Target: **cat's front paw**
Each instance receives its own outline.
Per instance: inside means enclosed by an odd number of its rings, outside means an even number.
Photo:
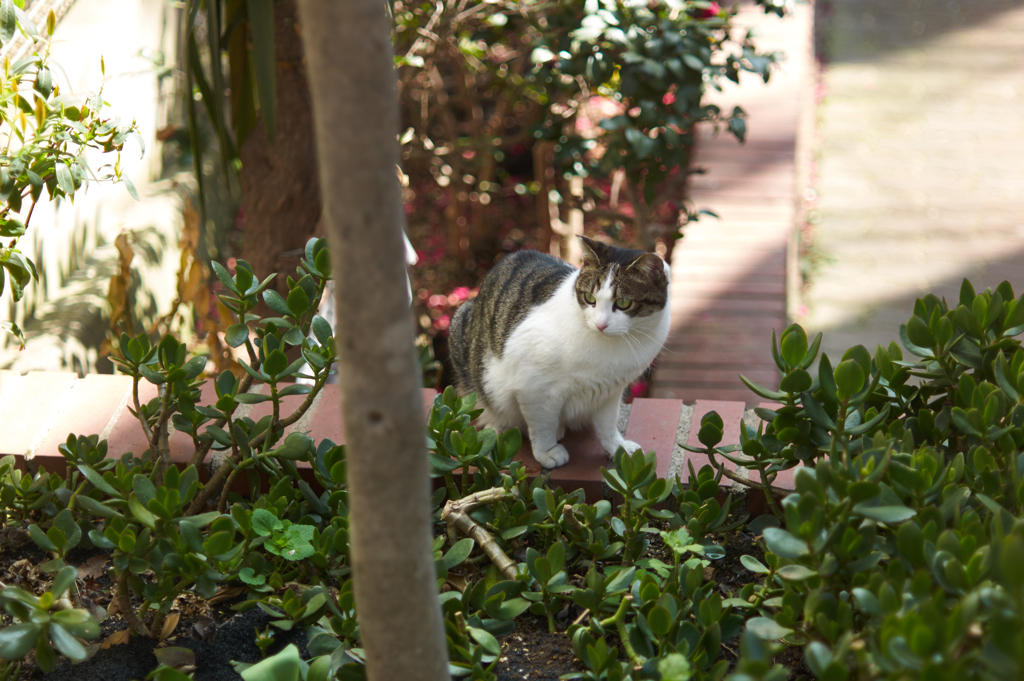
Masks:
[[[543,453],[534,452],[534,457],[541,466],[546,469],[551,469],[566,464],[569,459],[569,455],[564,446],[558,444]]]
[[[620,438],[618,441],[609,445],[604,447],[610,458],[614,457],[619,447],[622,447],[627,454],[632,455],[635,451],[644,449],[643,447],[635,442],[623,439]]]
[[[627,440],[623,440],[621,444],[626,453],[631,455],[638,450],[642,450],[644,448],[642,446],[632,441]]]

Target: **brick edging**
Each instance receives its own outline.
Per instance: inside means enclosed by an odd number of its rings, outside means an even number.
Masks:
[[[23,376],[11,371],[0,371],[0,412],[7,417],[0,431],[0,456],[15,455],[22,469],[28,461],[45,470],[64,473],[65,461],[57,448],[70,435],[100,435],[108,441],[108,456],[116,459],[129,452],[139,454],[148,447],[138,422],[132,414],[132,380],[129,376],[92,374],[81,378],[70,372],[29,372]],[[625,437],[658,454],[658,474],[666,478],[678,474],[683,483],[688,480],[688,458],[698,470],[707,458],[687,452],[680,445],[698,446],[695,429],[689,426],[713,408],[719,412],[726,424],[724,445],[738,442],[740,420],[750,415],[743,403],[700,400],[692,407],[677,399],[637,399],[631,405]],[[592,502],[606,495],[600,470],[608,458],[591,430],[567,434],[563,442],[570,454],[570,463],[545,473],[533,458],[527,440],[519,456],[532,476],[546,474],[549,485],[569,491],[582,488]],[[338,385],[326,385],[305,416],[286,430],[306,432],[317,441],[327,438],[341,445],[345,440],[341,417],[341,393]],[[171,459],[183,466],[192,456],[191,438],[175,430],[170,437]],[[158,394],[154,385],[144,381],[140,385],[140,402],[146,402]],[[257,420],[271,411],[269,401],[252,406],[247,415]],[[212,381],[202,386],[203,403],[213,403],[216,399]],[[305,396],[291,396],[284,399],[286,413],[298,406]],[[424,407],[428,410],[436,392],[424,389]],[[791,475],[782,486],[792,489]],[[207,478],[207,470],[200,470],[201,478]]]

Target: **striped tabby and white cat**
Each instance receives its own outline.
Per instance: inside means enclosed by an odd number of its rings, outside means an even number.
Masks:
[[[619,434],[617,423],[623,391],[651,364],[666,339],[669,327],[669,267],[658,255],[616,247],[583,237],[583,264],[580,270],[554,257],[534,251],[519,251],[504,257],[485,279],[476,298],[460,307],[451,322],[449,344],[458,394],[477,393],[484,411],[478,422],[501,431],[515,426],[527,430],[536,460],[547,469],[566,464],[570,455],[559,442],[566,431],[592,422],[603,448],[611,455],[621,446],[631,453],[640,447]]]

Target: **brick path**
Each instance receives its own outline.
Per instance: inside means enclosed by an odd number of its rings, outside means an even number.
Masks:
[[[713,136],[705,129],[697,144],[696,164],[709,172],[693,177],[690,196],[696,207],[712,209],[722,219],[704,218],[686,228],[684,237],[675,247],[672,260],[672,303],[673,327],[654,379],[652,397],[678,398],[689,404],[699,398],[757,403],[758,398],[737,379],[739,373],[765,386],[776,387],[779,375],[770,353],[771,330],[781,331],[787,323],[787,282],[789,245],[797,215],[798,145],[803,137],[798,134],[811,107],[806,104],[810,95],[812,6],[797,4],[791,17],[781,20],[747,4],[738,15],[737,24],[754,28],[759,49],[785,52],[786,58],[774,71],[767,85],[751,74],[743,74],[741,82],[709,97],[726,111],[739,104],[748,114],[747,142],[742,146],[730,135]]]

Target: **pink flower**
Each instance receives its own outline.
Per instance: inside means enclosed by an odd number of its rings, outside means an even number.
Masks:
[[[446,330],[449,328],[451,319],[450,315],[444,314],[437,319],[434,324],[435,328],[442,330]]]
[[[719,16],[722,10],[717,2],[710,2],[708,7],[704,9],[699,9],[692,12],[692,16],[696,18],[703,19],[713,18]]]
[[[670,92],[665,94],[662,100],[663,104],[670,105],[674,103],[676,98],[674,92]]]
[[[644,381],[638,381],[630,386],[629,395],[630,400],[640,397],[641,398],[646,396],[648,392],[648,384]]]

